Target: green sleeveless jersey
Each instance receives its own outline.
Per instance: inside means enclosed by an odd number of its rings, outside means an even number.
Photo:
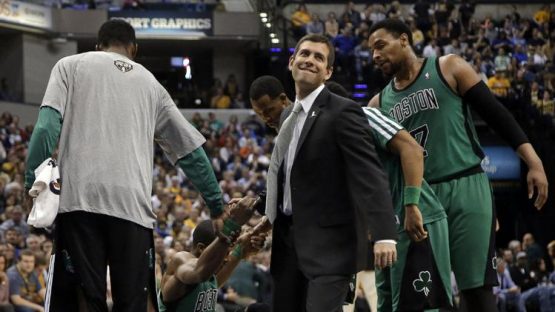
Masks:
[[[393,80],[380,92],[380,104],[381,110],[405,127],[417,141],[421,144],[425,151],[425,168],[424,177],[428,182],[433,183],[448,180],[455,177],[459,174],[479,166],[484,155],[480,146],[472,119],[469,106],[449,86],[440,72],[438,58],[432,57],[426,59],[416,79],[408,86],[402,90],[395,89]]]
[[[180,300],[166,304],[164,303],[161,292],[159,294],[159,312],[215,312],[216,303],[217,303],[218,288],[215,276],[212,276],[208,281],[200,283],[188,294]]]
[[[404,129],[401,126],[382,114],[379,109],[366,107],[363,109],[370,125],[375,142],[376,150],[381,161],[388,175],[389,184],[395,212],[398,232],[404,231],[404,225],[405,211],[403,203],[405,181],[399,156],[390,152],[387,145],[399,131]],[[427,224],[441,219],[446,218],[446,214],[439,200],[429,185],[423,180],[421,188],[422,188],[420,200],[418,206],[423,218],[423,224]]]

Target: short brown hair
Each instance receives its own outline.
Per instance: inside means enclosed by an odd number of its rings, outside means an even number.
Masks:
[[[32,256],[36,261],[36,256],[33,251],[32,251],[28,249],[25,249],[21,251],[18,256],[18,261],[21,261],[22,257],[25,256]]]
[[[295,57],[301,44],[306,41],[314,42],[319,43],[325,43],[328,48],[329,52],[327,58],[327,68],[332,68],[334,64],[335,56],[335,50],[333,45],[329,40],[328,38],[322,35],[316,34],[308,34],[310,35],[306,35],[299,40],[296,45],[293,57]]]

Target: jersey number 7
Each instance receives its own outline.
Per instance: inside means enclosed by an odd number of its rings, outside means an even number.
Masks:
[[[428,155],[426,148],[427,138],[428,138],[429,130],[427,124],[418,127],[410,131],[411,136],[421,145],[424,150],[424,157],[427,157]]]

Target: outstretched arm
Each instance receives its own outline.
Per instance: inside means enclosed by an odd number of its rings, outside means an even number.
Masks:
[[[219,286],[223,285],[231,275],[233,271],[240,261],[259,251],[264,245],[266,239],[267,233],[271,228],[271,224],[267,217],[263,217],[261,221],[252,229],[242,234],[233,250],[228,256],[227,260],[217,274],[217,281]]]
[[[218,237],[203,251],[198,259],[187,254],[181,258],[176,258],[177,268],[172,268],[168,269],[168,274],[174,274],[167,280],[163,279],[162,293],[164,300],[171,302],[178,299],[179,294],[177,290],[178,287],[189,286],[186,293],[194,288],[193,286],[205,281],[215,274],[220,267],[229,251],[229,248],[239,234],[241,226],[250,219],[253,211],[252,207],[254,203],[255,198],[245,197],[234,206],[231,210],[229,218],[224,221],[223,231],[217,234]]]
[[[209,160],[203,148],[199,147],[189,154],[177,161],[177,165],[184,171],[186,175],[191,181],[195,187],[202,195],[206,203],[209,208],[211,217],[214,218],[219,217],[223,211],[223,204],[222,193]]]
[[[455,55],[448,55],[440,58],[440,63],[441,71],[451,88],[462,97],[465,102],[469,103],[474,110],[505,140],[516,150],[518,154],[528,166],[529,170],[527,177],[528,191],[529,198],[533,197],[534,191],[538,194],[534,204],[537,209],[541,209],[547,200],[548,194],[548,184],[542,162],[529,142],[527,137],[510,112],[497,100],[468,63],[460,57]]]

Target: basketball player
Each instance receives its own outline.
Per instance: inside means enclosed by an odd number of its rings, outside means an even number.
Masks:
[[[411,30],[400,20],[387,19],[372,26],[370,30],[369,46],[373,51],[373,58],[384,74],[393,77],[390,83],[370,101],[369,106],[378,107],[408,130],[424,149],[425,163],[424,177],[441,201],[448,215],[450,246],[452,267],[459,287],[462,291],[462,309],[473,311],[496,311],[492,288],[497,282],[495,269],[494,238],[495,215],[491,188],[488,180],[480,165],[483,155],[470,115],[470,106],[474,109],[513,147],[528,166],[528,194],[530,199],[537,192],[535,205],[539,210],[547,200],[547,182],[542,163],[522,130],[511,115],[495,98],[470,65],[459,56],[449,55],[438,58],[418,58],[412,48]]]
[[[222,195],[210,163],[202,147],[205,139],[180,113],[169,94],[144,67],[133,61],[137,51],[135,33],[131,25],[121,20],[110,20],[99,29],[97,51],[84,53],[63,58],[54,66],[29,145],[25,187],[30,188],[34,180],[34,169],[51,155],[59,142],[59,159],[62,184],[59,211],[56,221],[55,254],[52,258],[45,311],[106,311],[106,288],[107,262],[110,268],[114,310],[136,312],[147,310],[147,298],[156,303],[154,272],[153,228],[157,218],[151,206],[153,152],[153,140],[160,145],[172,163],[181,167],[202,195],[211,211],[211,217],[216,218],[223,213]]]
[[[193,249],[190,253],[184,251],[176,253],[170,260],[167,270],[162,278],[159,304],[161,312],[184,312],[195,311],[216,312],[218,288],[225,283],[241,259],[245,258],[254,253],[262,247],[266,236],[265,232],[247,232],[237,239],[238,235],[229,237],[229,240],[215,233],[211,221],[207,220],[199,223],[193,232]],[[241,225],[248,221],[252,213],[252,209],[244,209],[251,206],[249,202],[241,206],[241,202],[254,200],[252,198],[246,197],[236,204],[237,209],[232,209],[229,217],[225,222],[233,221],[233,225],[239,226],[237,234],[239,234]],[[234,244],[236,245],[230,254],[230,247]],[[223,262],[227,256],[227,262]],[[261,223],[265,222],[269,225],[264,219]]]

